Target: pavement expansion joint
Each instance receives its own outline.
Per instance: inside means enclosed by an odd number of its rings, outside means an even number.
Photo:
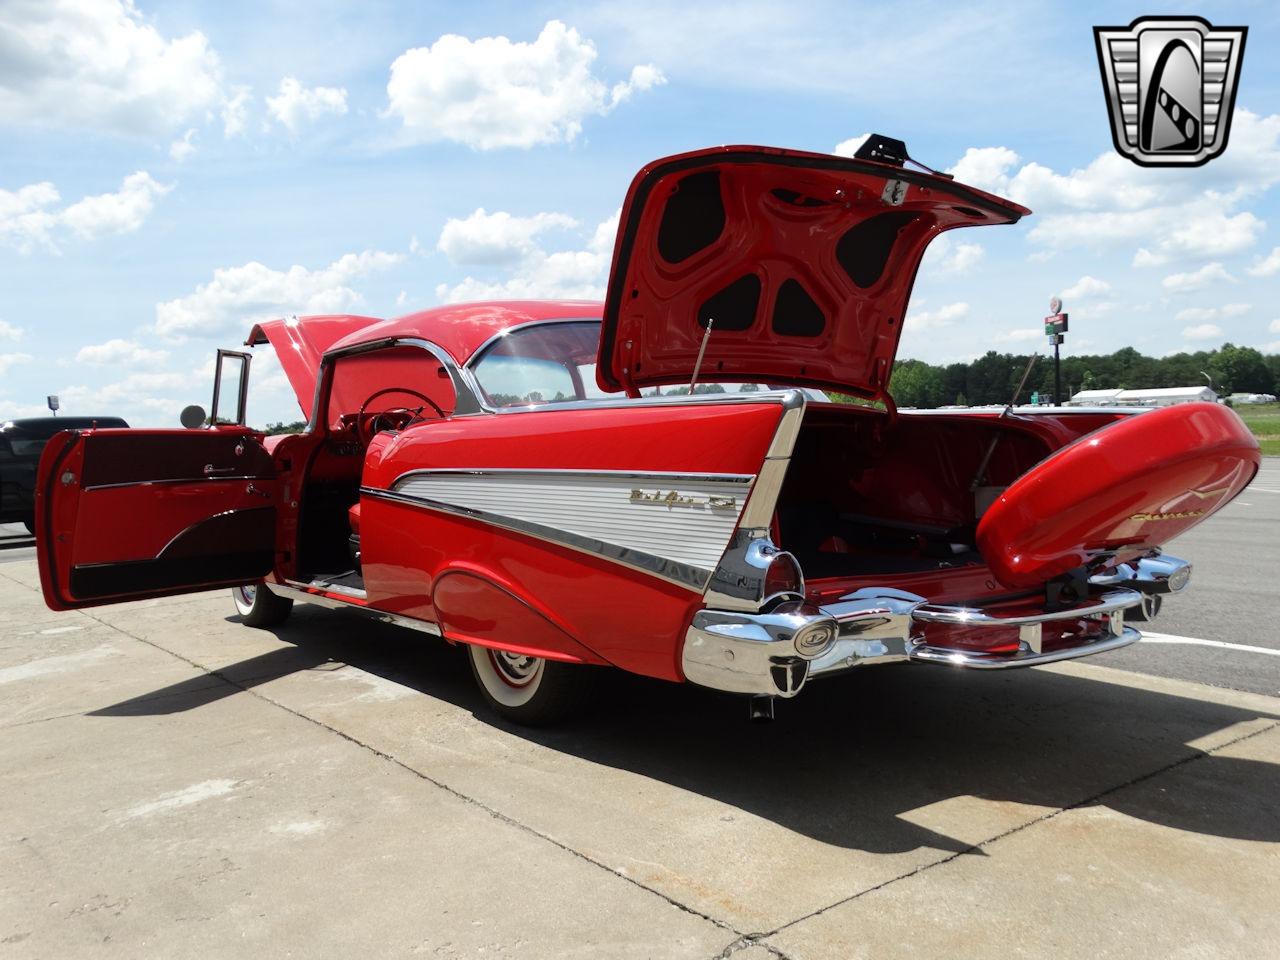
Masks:
[[[759,936],[770,937],[782,931],[901,881],[906,880],[958,859],[963,856],[979,853],[999,841],[1056,818],[1064,813],[1094,804],[1106,797],[1217,753],[1227,748],[1280,728],[1280,720],[1248,732],[1207,750],[1198,750],[1177,759],[1157,769],[1137,776],[1068,805],[1056,809],[973,845],[874,885],[786,923]]]
[[[742,939],[764,935],[746,935],[726,922],[694,908],[588,855],[549,835],[515,819],[389,754],[320,720],[309,716],[198,662],[166,648],[153,641],[140,637],[117,625],[108,623],[84,611],[79,611],[84,615],[139,642],[165,653],[255,698],[272,705],[297,718],[321,728],[365,750],[500,821],[552,845],[578,859],[607,872],[631,885],[659,898],[678,910],[699,918]],[[767,944],[760,944],[778,956],[783,956]]]

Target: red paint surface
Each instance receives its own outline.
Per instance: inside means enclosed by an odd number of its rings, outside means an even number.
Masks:
[[[255,325],[246,340],[246,345],[260,345],[269,341],[297,397],[303,418],[311,416],[317,375],[323,355],[335,342],[373,324],[381,322],[378,318],[352,315],[320,315],[265,321]]]
[[[1009,223],[1030,212],[1016,204],[928,174],[909,184],[900,206],[881,200],[888,181],[917,176],[894,166],[770,148],[738,146],[709,149],[655,161],[636,174],[624,203],[604,314],[604,334],[597,373],[602,389],[688,382],[706,330],[697,322],[698,310],[710,297],[748,273],[761,281],[762,291],[754,323],[747,330],[712,329],[702,366],[721,380],[812,386],[877,396],[887,383],[917,267],[926,246],[943,231],[975,225]],[[690,174],[718,172],[725,222],[717,240],[676,264],[663,259],[658,240],[666,203]],[[919,213],[898,236],[879,279],[864,289],[854,282],[837,260],[837,244],[852,227],[880,213]],[[825,328],[815,337],[778,334],[769,320],[778,291],[790,280],[799,283],[826,316]]]
[[[1009,587],[1031,587],[1077,567],[1098,554],[1115,551],[1121,561],[1165,544],[1211,515],[1232,499],[1251,481],[1261,461],[1258,443],[1235,413],[1217,403],[1180,404],[1123,420],[1063,448],[1013,483],[985,515],[976,532],[983,556],[1000,581]],[[1135,519],[1139,514],[1160,515],[1158,519]]]
[[[363,569],[371,606],[428,620],[443,620],[434,596],[435,584],[452,571],[465,571],[472,580],[487,581],[556,628],[530,633],[527,615],[487,608],[472,613],[486,623],[461,627],[459,639],[470,635],[491,644],[553,644],[541,652],[560,658],[608,662],[634,672],[678,680],[684,630],[702,602],[701,594],[605,560],[469,519],[364,496],[361,506]],[[398,436],[382,435],[371,445],[364,480],[366,486],[388,488],[404,472],[424,468],[504,468],[669,471],[756,474],[782,414],[777,402],[717,405],[659,406],[588,410],[546,409],[535,412],[465,418],[415,427]],[[452,616],[466,617],[459,605]]]
[[[67,431],[52,438],[42,454],[36,486],[37,556],[46,605],[56,610],[105,604],[157,592],[81,601],[67,591],[73,566],[155,559],[169,542],[195,523],[225,512],[275,505],[278,487],[275,477],[228,480],[193,478],[189,481],[127,483],[87,489],[81,488],[87,449],[109,438],[114,456],[128,457],[130,441],[136,438],[150,453],[158,436],[173,446],[174,460],[225,462],[226,448],[240,440],[248,446],[261,439],[251,431],[233,427],[214,430],[101,430]],[[168,594],[206,589],[211,584],[195,583],[163,591]],[[137,472],[150,475],[147,463],[138,462]],[[254,461],[251,446],[244,461]]]

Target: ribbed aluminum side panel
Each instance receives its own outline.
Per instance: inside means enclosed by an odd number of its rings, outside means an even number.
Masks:
[[[709,572],[716,567],[736,526],[750,488],[750,482],[682,477],[560,473],[549,471],[545,473],[417,473],[395,483],[394,493],[539,525],[681,563]],[[666,497],[669,493],[695,501],[691,505],[632,500],[633,491]],[[711,506],[711,497],[731,505]]]

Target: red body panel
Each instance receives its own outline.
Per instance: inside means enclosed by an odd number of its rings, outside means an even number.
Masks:
[[[254,433],[239,427],[210,430],[147,430],[113,429],[63,432],[52,437],[42,456],[37,483],[37,553],[46,604],[56,610],[110,603],[132,598],[186,592],[259,579],[271,569],[277,538],[277,484],[273,464]]]
[[[1196,402],[1155,410],[1112,425],[1058,451],[1012,484],[986,514],[978,528],[978,542],[985,559],[999,579],[1010,587],[1031,587],[1082,565],[1099,553],[1116,551],[1121,561],[1165,544],[1233,499],[1252,479],[1261,461],[1258,443],[1237,415],[1221,405]]]
[[[251,346],[270,342],[295,394],[304,417],[311,416],[316,385],[316,379],[324,353],[336,342],[362,329],[380,322],[378,318],[352,315],[323,315],[265,321],[254,326],[245,343]]]
[[[361,503],[363,570],[370,604],[388,611],[443,623],[446,635],[566,659],[607,662],[634,672],[678,680],[682,636],[694,611],[703,605],[701,593],[580,551],[464,517],[366,496]],[[398,436],[380,435],[369,450],[364,486],[387,490],[402,474],[416,469],[485,468],[756,474],[782,414],[777,402],[760,403],[644,406],[604,409],[564,409],[467,418],[415,427]],[[513,599],[467,612],[460,600],[476,591],[480,582],[489,583],[489,597],[505,596]],[[469,578],[437,598],[436,583],[462,570]],[[437,606],[448,597],[455,601],[453,608]],[[533,652],[534,642],[554,645]]]
[[[656,161],[637,173],[624,203],[607,296],[597,376],[602,389],[610,390],[689,381],[710,318],[714,322],[702,366],[720,380],[815,386],[873,397],[887,385],[916,271],[925,247],[941,232],[959,227],[1016,222],[1028,209],[942,177],[888,164],[761,147],[735,146],[709,149]]]

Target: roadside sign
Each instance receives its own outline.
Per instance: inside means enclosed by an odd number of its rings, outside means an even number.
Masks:
[[[1064,313],[1057,313],[1045,318],[1044,323],[1044,330],[1045,334],[1050,336],[1063,334],[1068,331],[1068,314]]]
[[[49,409],[56,414],[60,407],[59,397],[56,395],[47,395],[47,404]]]

